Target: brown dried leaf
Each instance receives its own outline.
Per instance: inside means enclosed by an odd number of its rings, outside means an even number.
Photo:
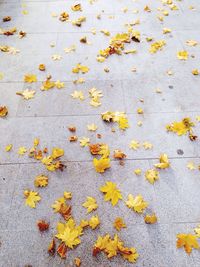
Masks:
[[[47,222],[43,220],[39,220],[37,223],[38,228],[40,232],[43,232],[48,230],[49,228],[49,223],[47,223]]]

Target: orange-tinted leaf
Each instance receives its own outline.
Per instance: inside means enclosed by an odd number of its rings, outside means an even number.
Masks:
[[[37,223],[37,224],[39,231],[43,232],[48,230],[49,228],[49,223],[47,223],[47,222],[43,220],[39,220]]]
[[[53,256],[55,253],[56,248],[55,239],[53,238],[48,247],[48,253]]]
[[[58,255],[63,259],[66,258],[67,248],[65,244],[65,243],[62,242],[58,247],[57,250]]]

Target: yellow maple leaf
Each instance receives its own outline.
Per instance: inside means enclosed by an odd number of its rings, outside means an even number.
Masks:
[[[30,206],[28,207],[34,208],[36,207],[36,203],[40,201],[41,199],[41,198],[37,192],[33,191],[25,190],[24,193],[25,199],[26,197],[25,205]]]
[[[136,212],[139,213],[143,213],[143,212],[146,208],[148,205],[148,203],[143,199],[142,195],[138,195],[134,198],[132,194],[129,194],[128,196],[128,200],[125,202],[128,207],[132,209]]]
[[[109,258],[110,258],[119,254],[125,259],[126,259],[130,262],[135,262],[139,256],[135,248],[131,248],[125,247],[124,248],[123,241],[120,240],[117,234],[116,233],[113,239],[112,239],[109,234],[104,235],[106,236],[99,236],[93,248],[93,256],[96,256],[99,252],[103,251],[107,256]]]
[[[79,91],[75,90],[71,95],[74,99],[78,99],[83,100],[85,99],[82,91]]]
[[[66,203],[65,202],[65,198],[63,197],[62,197],[58,199],[50,206],[54,209],[54,212],[59,212],[61,208],[62,204]]]
[[[140,146],[139,142],[135,140],[132,140],[129,146],[131,149],[137,150]]]
[[[60,222],[57,225],[57,232],[56,237],[62,241],[63,242],[64,242],[67,247],[73,249],[75,245],[76,246],[81,243],[79,236],[83,234],[82,233],[83,228],[79,226],[76,226],[74,219],[70,218],[65,224]]]
[[[82,11],[82,9],[81,4],[76,4],[72,6],[71,5],[71,9],[74,11]]]
[[[153,165],[157,168],[164,169],[165,169],[171,166],[170,165],[170,164],[167,154],[161,154],[159,160],[161,162]]]
[[[60,148],[56,147],[54,148],[53,148],[51,157],[54,159],[56,159],[64,155],[64,150]]]
[[[72,249],[73,249],[75,245],[76,246],[81,243],[81,240],[79,238],[79,234],[78,230],[74,229],[69,229],[71,228],[67,227],[63,230],[65,231],[61,234],[56,235],[56,237],[64,242],[66,246]]]
[[[26,74],[24,77],[24,82],[30,83],[37,82],[37,78],[36,75],[32,74]]]
[[[142,172],[141,169],[136,169],[135,168],[134,173],[139,176],[139,174],[140,176]]]
[[[5,151],[7,152],[11,151],[11,150],[13,146],[14,145],[10,144],[5,147]]]
[[[64,48],[64,52],[67,53],[73,52],[76,51],[76,45],[71,45],[70,47],[66,48]]]
[[[115,234],[114,239],[110,239],[106,246],[105,251],[107,253],[107,257],[110,258],[117,255],[118,251],[119,242],[120,244],[121,242],[119,238],[117,234],[116,236]]]
[[[148,169],[150,170],[147,170],[145,174],[145,178],[152,184],[157,180],[159,179],[159,172],[157,170],[153,169]]]
[[[194,124],[189,117],[188,118],[184,118],[182,121],[178,122],[174,122],[171,124],[166,126],[167,131],[170,131],[176,133],[180,136],[185,134],[191,130],[194,125]]]
[[[32,90],[27,89],[21,92],[16,92],[16,94],[21,96],[25,99],[28,100],[34,98],[35,92],[36,91]]]
[[[56,88],[59,89],[64,88],[65,85],[64,82],[60,82],[60,80],[57,80],[55,83]]]
[[[121,252],[123,253],[122,256],[123,258],[127,260],[131,263],[135,263],[139,256],[139,255],[136,250],[136,249],[132,247],[133,248],[126,248]],[[122,252],[124,251],[124,253]]]
[[[92,197],[87,197],[86,203],[85,201],[82,205],[82,206],[86,208],[87,208],[87,213],[93,212],[92,211],[97,209],[98,207],[97,202],[96,204],[96,199]]]
[[[126,225],[121,217],[117,217],[114,222],[113,225],[117,231],[119,231],[123,228],[126,228]]]
[[[98,62],[103,63],[104,62],[106,58],[102,56],[97,56],[96,59]]]
[[[77,257],[74,259],[74,263],[76,267],[80,267],[81,265],[81,259]]]
[[[97,125],[93,123],[94,124],[91,124],[87,125],[87,129],[90,131],[96,131],[98,129]]]
[[[50,165],[52,163],[53,159],[51,156],[47,156],[49,157],[43,157],[41,161],[44,165]]]
[[[110,159],[108,158],[101,157],[100,159],[94,158],[93,160],[93,164],[95,168],[96,172],[103,173],[106,169],[110,168]]]
[[[133,54],[137,53],[137,50],[135,49],[129,49],[131,50],[126,50],[125,49],[124,54]]]
[[[61,58],[61,55],[55,54],[53,56],[52,54],[52,59],[55,60],[61,60],[62,56]]]
[[[107,36],[110,36],[110,32],[108,30],[104,29],[100,30],[100,32]]]
[[[195,46],[199,43],[197,41],[193,40],[187,40],[186,43],[188,46]]]
[[[143,145],[144,149],[147,150],[148,149],[152,149],[153,147],[153,145],[152,144],[148,142],[144,142]]]
[[[155,214],[155,213],[151,215],[147,214],[145,215],[144,220],[146,224],[153,224],[157,222],[157,218]]]
[[[181,60],[187,60],[188,58],[188,52],[184,50],[182,51],[177,52],[177,58]]]
[[[195,170],[196,168],[196,167],[194,163],[195,162],[188,162],[187,167],[189,170]]]
[[[34,181],[34,185],[37,187],[46,187],[48,184],[48,177],[44,175],[40,175],[36,176],[36,177]]]
[[[93,98],[92,99],[90,102],[90,105],[95,107],[99,107],[101,104],[100,99],[97,97]]]
[[[120,129],[125,130],[126,128],[130,128],[129,127],[128,119],[126,117],[122,116],[120,116],[118,120],[118,124]]]
[[[190,234],[186,234],[180,233],[182,234],[177,234],[177,248],[185,247],[184,248],[186,253],[189,254],[191,253],[192,249],[192,248],[199,249],[199,245],[197,240],[197,236]]]
[[[43,82],[41,88],[39,88],[43,91],[47,91],[55,87],[55,82],[51,81],[51,76],[47,77],[46,81]]]
[[[197,237],[200,238],[200,225],[197,225],[199,226],[195,228],[194,231]]]
[[[167,28],[163,28],[163,34],[171,33],[171,29]]]
[[[105,194],[104,196],[104,200],[107,201],[111,201],[112,205],[115,206],[122,197],[120,190],[118,189],[115,183],[108,181],[107,181],[105,185],[101,187],[100,186],[100,191],[104,193]]]
[[[65,191],[63,194],[64,198],[67,199],[71,199],[72,197],[72,193],[70,192]]]
[[[76,67],[75,66],[72,70],[73,73],[77,73],[82,72],[82,74],[84,74],[88,72],[89,70],[90,69],[86,66],[80,65],[82,64],[77,64]]]
[[[0,73],[0,79],[1,81],[4,77],[4,75],[1,71]]]
[[[200,73],[200,71],[197,69],[193,69],[192,72],[193,75],[199,75]]]
[[[5,106],[0,106],[0,117],[5,117],[8,113],[8,108]]]
[[[150,53],[155,53],[160,50],[162,50],[162,49],[166,44],[167,43],[163,40],[159,40],[161,41],[153,42],[155,43],[151,44],[150,49],[149,48]]]
[[[96,216],[92,216],[88,222],[88,224],[92,229],[96,229],[97,227],[98,225],[99,227],[100,221],[98,215],[94,215]]]
[[[90,141],[90,139],[86,137],[81,137],[83,138],[79,139],[80,145],[82,147],[88,146]]]
[[[24,155],[27,151],[28,150],[24,147],[20,147],[18,150],[18,154],[20,155]]]

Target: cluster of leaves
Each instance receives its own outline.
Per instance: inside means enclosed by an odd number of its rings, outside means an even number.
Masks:
[[[197,135],[196,137],[193,133],[193,127],[195,126],[194,121],[193,123],[189,117],[182,119],[182,121],[178,122],[174,122],[171,124],[166,126],[167,131],[173,132],[177,134],[179,136],[184,135],[188,133],[188,135],[191,141],[193,141],[197,139]]]
[[[106,236],[99,236],[94,246],[93,251],[93,257],[94,255],[96,257],[100,252],[104,252],[107,256],[109,258],[113,258],[111,257],[117,256],[117,254],[121,255],[122,257],[132,263],[136,262],[139,256],[135,248],[133,247],[129,248],[124,246],[123,240],[122,242],[116,233],[113,239],[112,239],[109,234],[104,235]]]
[[[103,121],[110,122],[117,122],[120,129],[125,130],[128,128],[129,128],[128,119],[126,114],[124,113],[126,112],[114,112],[108,111],[106,112],[105,112],[101,114]]]
[[[57,232],[55,236],[60,242],[57,249],[56,251],[56,247],[56,243],[54,237],[49,245],[48,249],[49,253],[54,255],[57,250],[58,255],[62,258],[66,258],[66,254],[68,249],[73,249],[82,242],[80,238],[83,234],[85,228],[89,227],[93,230],[99,226],[100,222],[98,215],[94,215],[88,220],[82,220],[78,226],[72,216],[71,210],[72,212],[71,205],[68,204],[68,202],[72,197],[72,192],[64,192],[63,196],[55,201],[52,207],[54,210],[54,212],[61,214],[66,223],[58,222],[57,227]],[[98,206],[95,199],[91,197],[87,197],[86,203],[83,203],[83,207],[87,208],[87,212],[89,213],[97,209]]]
[[[133,28],[129,27],[128,32],[119,34],[117,34],[113,37],[111,38],[109,47],[103,50],[101,50],[99,51],[99,55],[97,56],[97,60],[100,62],[102,62],[111,55],[114,54],[116,54],[121,55],[125,47],[126,42],[127,43],[130,43],[131,41],[140,42],[140,32],[132,29]],[[133,50],[125,51],[124,54],[135,53],[136,53],[136,50],[134,48]],[[105,30],[104,33],[105,35]]]

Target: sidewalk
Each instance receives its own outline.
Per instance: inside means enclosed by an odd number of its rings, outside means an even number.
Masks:
[[[185,253],[184,248],[176,249],[177,233],[195,234],[194,230],[200,223],[200,209],[199,205],[200,187],[200,172],[197,168],[200,164],[200,147],[199,140],[191,141],[188,134],[179,136],[175,133],[167,131],[166,126],[189,117],[195,124],[194,135],[198,136],[200,132],[199,120],[200,112],[200,75],[191,74],[196,69],[200,71],[200,2],[193,0],[172,1],[179,10],[173,10],[172,5],[164,4],[158,0],[151,1],[143,0],[110,0],[50,1],[46,0],[18,1],[0,1],[0,29],[4,32],[16,29],[13,35],[0,34],[0,106],[8,107],[8,115],[0,120],[0,267],[58,267],[75,266],[74,259],[78,257],[82,262],[81,267],[133,266],[140,267],[200,267],[200,250],[193,249],[190,256]],[[80,237],[81,243],[73,249],[68,249],[65,259],[61,259],[57,253],[53,257],[48,254],[49,243],[56,234],[56,223],[65,221],[59,213],[55,213],[51,206],[55,201],[63,196],[64,191],[72,192],[72,199],[65,201],[72,206],[72,215],[78,225],[82,219],[88,220],[94,215],[98,215],[101,224],[95,229],[86,228]],[[119,254],[110,260],[102,251],[95,257],[91,254],[98,236],[104,236],[107,232],[113,238],[116,233],[128,248],[134,247],[140,256],[133,265]],[[56,147],[64,150],[64,155],[55,159],[61,161],[67,167],[63,170],[47,171],[48,166],[33,157],[28,157],[35,138],[39,138],[39,145],[35,145],[35,150],[48,148],[48,153],[42,152],[44,157],[51,154],[52,149]],[[99,143],[109,145],[111,166],[103,173],[97,173],[92,160],[101,156],[91,155],[87,141],[83,137],[89,138],[88,143],[93,144]],[[115,183],[121,192],[123,198],[113,207],[110,201],[105,202],[103,193],[99,189],[108,181]],[[98,52],[109,47],[109,42],[118,33],[129,33],[132,38],[129,43],[123,41],[124,48],[119,56],[114,49],[104,56]],[[145,177],[145,172],[154,168],[161,154],[167,154],[171,167],[164,169],[157,169],[160,178],[152,185]],[[124,112],[128,119],[129,128],[121,130],[117,122],[108,123],[102,120],[101,114],[108,111]],[[141,195],[148,204],[148,208],[141,214],[129,209],[125,203],[129,194],[134,196]],[[41,198],[35,209],[25,205],[24,190],[37,191]],[[95,198],[99,208],[90,213],[82,206],[88,196]],[[48,176],[49,182],[46,187],[34,187],[34,178],[42,174]],[[44,220],[50,223],[48,232],[40,233],[37,226],[37,220]],[[154,224],[145,224],[144,215],[156,213],[158,222]],[[118,231],[112,226],[118,216],[125,221],[126,227]],[[165,44],[152,54],[149,50],[153,43],[165,40]],[[118,149],[127,155],[122,161],[113,157],[114,151]],[[20,95],[26,89],[34,91],[33,97],[27,100]],[[24,81],[24,75],[36,75],[37,82],[28,83]],[[182,60],[176,56],[179,51],[188,51],[188,58]],[[68,12],[70,21],[61,21],[59,18],[62,12]],[[84,74],[76,69],[78,63],[90,69]],[[102,96],[96,98],[94,93],[88,93],[93,87],[102,92]],[[72,11],[71,6],[81,3],[82,11]],[[74,25],[79,17],[86,17],[81,26]],[[25,147],[28,151],[23,155],[18,155],[19,147]],[[94,124],[99,128],[95,131],[89,131],[87,125]],[[130,148],[131,141],[138,142],[141,147]],[[48,87],[48,81],[57,82],[50,90]],[[37,67],[43,63],[47,69],[43,72]],[[13,148],[7,153],[4,148],[11,143]],[[69,141],[70,136],[77,136],[78,140],[74,142]],[[12,19],[6,23],[1,20],[9,15]],[[72,125],[76,127],[76,132],[72,132],[67,128]],[[26,35],[19,38],[19,31],[25,31]],[[141,176],[134,173],[136,169],[141,169]],[[131,34],[125,24],[131,24]],[[79,144],[83,138],[84,147]],[[135,38],[139,31],[141,37]],[[8,52],[3,51],[6,45]],[[154,146],[148,149],[149,144]]]

